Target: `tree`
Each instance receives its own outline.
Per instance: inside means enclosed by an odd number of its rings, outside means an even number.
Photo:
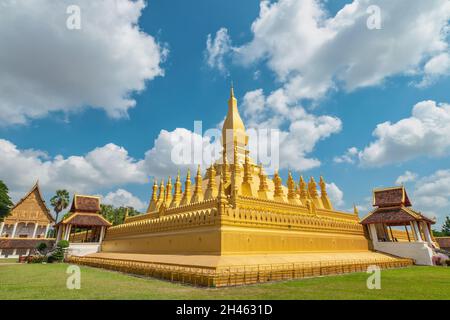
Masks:
[[[123,223],[127,212],[128,210],[128,216],[134,216],[142,213],[137,211],[132,207],[123,207],[115,208],[114,206],[110,205],[106,205],[102,204],[101,207],[101,212],[102,216],[114,225],[118,225]]]
[[[55,211],[56,215],[55,221],[58,222],[58,214],[69,206],[70,197],[68,191],[63,189],[64,190],[57,190],[55,196],[51,197],[50,203]]]
[[[13,207],[13,204],[10,198],[9,194],[9,190],[2,180],[0,180],[0,221],[4,221],[2,220],[9,215],[12,207]]]
[[[450,236],[450,217],[448,216],[447,216],[444,223],[442,228],[442,232],[444,235],[445,236]]]

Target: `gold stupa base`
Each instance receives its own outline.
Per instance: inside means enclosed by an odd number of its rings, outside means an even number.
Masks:
[[[371,251],[349,252],[343,253],[331,252],[287,254],[253,255],[164,255],[102,252],[83,257],[77,257],[73,256],[68,258],[69,262],[122,272],[153,277],[200,286],[219,287],[252,284],[273,281],[297,279],[310,277],[357,272],[365,272],[369,266],[375,265],[383,269],[405,267],[412,265],[413,261],[409,259],[403,259]]]

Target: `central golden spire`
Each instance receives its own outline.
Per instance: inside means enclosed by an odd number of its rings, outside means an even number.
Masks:
[[[239,163],[243,163],[245,158],[245,153],[246,147],[248,143],[248,136],[246,132],[245,126],[239,113],[237,104],[237,100],[234,95],[234,89],[233,84],[231,84],[230,93],[230,97],[228,101],[228,112],[223,125],[222,134],[222,143],[224,150],[224,157],[226,154],[228,162],[233,161],[234,157],[233,155],[235,143],[237,146]]]

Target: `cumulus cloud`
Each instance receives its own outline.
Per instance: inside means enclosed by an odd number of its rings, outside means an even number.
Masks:
[[[334,206],[338,208],[341,207],[345,204],[344,199],[344,194],[342,190],[334,183],[329,183],[331,184],[326,183],[327,192],[331,202]]]
[[[404,174],[399,176],[396,181],[395,183],[398,185],[404,184],[410,182],[412,182],[416,180],[418,176],[416,173],[409,171],[405,171],[405,173]]]
[[[229,50],[235,62],[247,65],[265,62],[283,84],[279,90],[286,100],[292,103],[300,99],[319,99],[331,90],[340,89],[350,91],[363,87],[379,85],[387,78],[396,75],[427,76],[437,72],[441,75],[448,74],[449,70],[441,65],[448,59],[448,23],[450,16],[450,3],[446,0],[415,1],[411,6],[411,0],[355,0],[338,11],[335,16],[330,16],[322,2],[318,0],[281,0],[274,2],[265,0],[261,2],[259,15],[250,28],[254,38],[249,42]],[[373,5],[379,6],[381,13],[381,30],[372,30],[367,27],[367,22],[371,17],[367,9]]]
[[[218,69],[222,73],[227,73],[224,60],[226,56],[232,49],[231,40],[228,34],[228,30],[225,28],[220,28],[216,33],[214,40],[211,35],[212,34],[208,34],[207,38],[205,56],[207,64],[210,68],[214,68]]]
[[[173,131],[162,130],[155,141],[153,148],[146,152],[143,164],[143,170],[151,176],[161,177],[165,177],[176,174],[178,169],[181,169],[184,173],[187,169],[196,170],[199,163],[204,169],[220,156],[221,146],[220,139],[212,140],[209,136],[198,133],[182,128],[178,128]],[[221,134],[219,130],[216,130],[217,134]]]
[[[243,100],[243,114],[248,127],[254,129],[274,129],[279,131],[279,145],[277,145],[279,152],[279,168],[284,169],[291,169],[299,171],[305,171],[317,167],[321,164],[319,160],[308,156],[314,149],[318,142],[328,137],[341,131],[342,127],[342,123],[339,118],[327,115],[315,115],[306,111],[301,105],[289,106],[282,96],[273,95],[265,96],[262,88],[245,93]],[[257,158],[264,157],[257,154]],[[273,143],[269,140],[268,144]],[[263,152],[266,150],[257,150]]]
[[[95,149],[82,156],[70,156],[66,158],[60,155],[50,158],[44,151],[22,150],[12,143],[6,140],[0,139],[0,175],[11,190],[26,191],[38,179],[45,190],[53,191],[60,188],[65,188],[72,192],[91,192],[99,188],[109,187],[117,184],[138,183],[143,183],[147,181],[145,173],[142,169],[142,161],[138,161],[129,156],[125,149],[114,144],[109,144]]]
[[[196,170],[199,163],[203,170],[216,159],[220,150],[220,140],[213,140],[208,136],[202,136],[186,129],[179,128],[170,132],[163,129],[156,139],[152,148],[146,152],[142,159],[136,159],[130,156],[125,148],[112,143],[94,149],[82,155],[73,155],[66,157],[59,155],[51,157],[45,151],[21,149],[8,140],[0,139],[0,177],[8,186],[13,193],[15,200],[21,197],[34,183],[38,178],[44,191],[53,192],[57,189],[63,188],[72,193],[91,193],[103,189],[109,189],[130,184],[144,184],[149,181],[149,177],[166,178],[170,175],[175,176],[180,168],[183,174],[187,169]],[[116,191],[116,195],[124,196],[123,191],[118,195]]]
[[[333,161],[336,163],[348,163],[352,164],[355,163],[358,156],[358,150],[356,147],[352,147],[348,149],[343,155],[334,157]]]
[[[416,85],[419,87],[424,87],[428,86],[432,84],[441,77],[446,75],[450,73],[450,57],[449,53],[443,53],[436,56],[431,59],[425,64],[424,69],[425,75],[423,79]]]
[[[23,124],[32,119],[44,117],[53,112],[75,112],[87,107],[102,109],[112,118],[127,117],[127,111],[137,104],[131,95],[144,90],[146,81],[165,74],[161,66],[168,52],[165,45],[157,43],[152,36],[143,32],[139,27],[138,22],[145,5],[144,0],[103,1],[99,0],[25,1],[3,0],[1,4],[0,17],[0,42],[2,46],[0,53],[0,99],[1,125]],[[66,12],[69,5],[78,5],[81,11],[81,30],[69,30],[66,26],[66,21],[69,16]]]
[[[137,210],[141,211],[146,209],[147,204],[143,202],[138,198],[126,190],[122,189],[118,189],[113,192],[109,192],[106,196],[102,197],[102,203],[112,205],[116,207],[132,207]]]
[[[445,217],[449,215],[450,211],[450,172],[449,168],[444,170],[439,170],[429,176],[426,176],[418,179],[415,185],[412,199],[414,207],[421,211],[429,216],[436,217],[439,222],[443,222]]]
[[[450,105],[445,103],[439,104],[433,101],[422,101],[414,106],[412,112],[412,116],[401,120],[395,123],[387,122],[382,123],[377,126],[373,133],[376,140],[359,152],[359,160],[363,166],[381,166],[386,164],[403,162],[420,156],[439,157],[447,154],[450,149],[450,126],[448,125],[450,121]]]

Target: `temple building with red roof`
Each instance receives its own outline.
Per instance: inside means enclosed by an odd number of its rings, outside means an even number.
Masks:
[[[44,242],[49,246],[54,239],[48,238],[49,230],[52,225],[55,221],[47,206],[40,190],[39,184],[37,181],[27,194],[17,202],[11,210],[10,215],[5,218],[0,224],[0,257],[4,257],[13,258],[33,253],[38,244]]]
[[[111,226],[111,223],[104,218],[100,213],[100,198],[95,196],[78,195],[74,195],[73,201],[68,215],[56,225],[57,231],[57,242],[61,240],[65,240],[69,241],[70,245],[68,250],[69,254],[74,254],[82,256],[86,254],[97,252],[105,235],[107,228]]]
[[[368,235],[372,243],[374,250],[390,254],[401,257],[414,259],[416,264],[427,265],[433,265],[432,258],[434,254],[434,250],[439,247],[432,235],[431,226],[436,221],[413,209],[405,188],[404,186],[373,190],[373,206],[376,208],[360,221],[365,227]],[[393,230],[393,228],[405,228],[407,239],[397,239],[398,230]]]

